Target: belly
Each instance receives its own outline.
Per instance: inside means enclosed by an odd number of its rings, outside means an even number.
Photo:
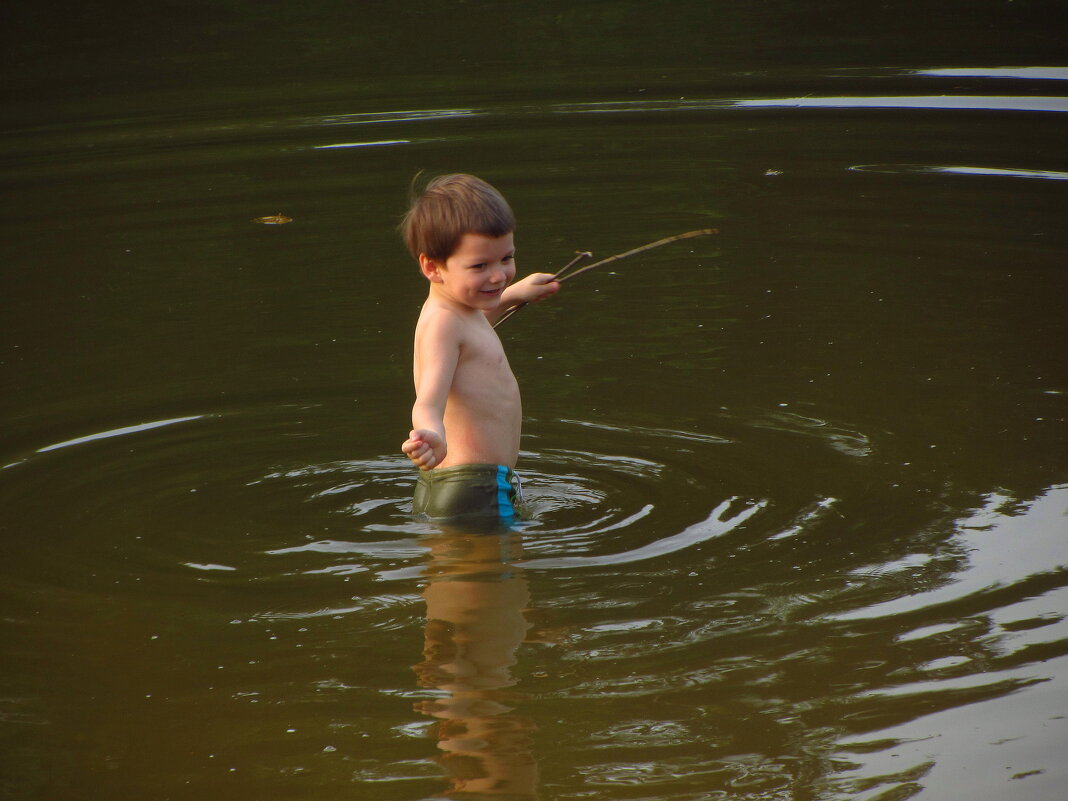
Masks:
[[[521,405],[517,386],[514,394],[497,392],[465,397],[451,397],[446,405],[445,424],[448,452],[442,466],[457,464],[497,464],[514,467],[518,457],[521,429]]]

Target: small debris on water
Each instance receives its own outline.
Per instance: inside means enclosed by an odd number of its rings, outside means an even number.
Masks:
[[[253,218],[252,222],[259,224],[270,225],[279,225],[292,222],[292,219],[280,213],[278,214]]]

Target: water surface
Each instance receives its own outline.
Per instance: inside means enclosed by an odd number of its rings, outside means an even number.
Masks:
[[[14,10],[5,37],[2,403],[2,791],[5,798],[728,799],[1050,799],[1065,785],[1068,464],[1065,431],[1065,69],[1045,4],[945,3],[928,10],[797,4],[533,4],[396,7],[325,3],[313,13],[282,4],[230,2],[214,6],[96,5],[62,13],[48,3]],[[560,268],[579,249],[603,257],[685,229],[716,226],[719,236],[680,243],[588,274],[499,329],[524,392],[523,472],[529,519],[508,533],[441,529],[408,513],[414,476],[398,449],[410,423],[410,335],[425,288],[393,230],[416,170],[476,172],[498,185],[516,207],[520,271]],[[251,221],[278,213],[293,220],[273,227]]]

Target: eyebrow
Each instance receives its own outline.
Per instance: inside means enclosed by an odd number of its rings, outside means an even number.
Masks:
[[[472,257],[467,262],[473,266],[487,263],[493,260],[491,257],[484,257],[481,255]],[[514,248],[501,256],[502,259],[515,256],[518,249]]]

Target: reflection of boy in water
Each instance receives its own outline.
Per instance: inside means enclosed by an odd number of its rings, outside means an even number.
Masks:
[[[521,422],[521,402],[518,386],[492,324],[509,306],[538,301],[557,293],[559,285],[549,273],[533,273],[515,284],[514,216],[506,201],[492,186],[473,176],[460,174],[437,177],[414,200],[401,225],[407,246],[429,283],[429,295],[422,308],[415,332],[414,369],[416,399],[412,412],[412,430],[401,448],[420,470],[414,511],[441,518],[470,514],[508,519],[513,515],[512,471],[518,458]]]
[[[435,538],[431,545],[430,582],[424,591],[427,613],[423,662],[414,667],[422,686],[444,691],[448,695],[418,704],[415,709],[439,719],[437,727],[438,747],[443,753],[440,759],[452,781],[451,791],[468,797],[535,800],[538,768],[531,750],[530,733],[534,727],[528,720],[510,713],[517,694],[504,690],[514,684],[509,669],[516,663],[515,653],[530,626],[523,614],[529,600],[527,581],[505,562],[519,558],[515,532],[503,534],[449,534]]]

